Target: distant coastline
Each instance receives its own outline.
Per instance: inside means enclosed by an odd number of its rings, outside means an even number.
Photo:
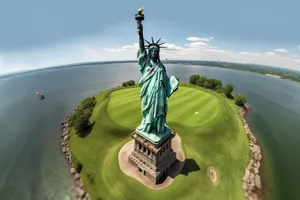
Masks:
[[[281,78],[281,76],[269,74],[264,74],[267,76],[275,78]]]
[[[169,61],[166,63],[172,64],[193,65],[197,65],[213,67],[217,67],[221,68],[237,70],[241,71],[250,72],[258,74],[262,74],[268,76],[276,77],[276,78],[280,77],[281,79],[285,79],[291,81],[300,83],[300,71],[298,70],[291,69],[285,68],[275,67],[263,65],[253,64],[249,64],[237,63],[218,61]]]
[[[124,60],[122,61],[110,61],[92,62],[87,62],[68,64],[64,65],[52,66],[42,68],[26,70],[22,71],[14,72],[6,74],[0,75],[0,79],[9,77],[17,75],[23,75],[38,72],[44,71],[53,70],[63,69],[71,67],[78,67],[95,65],[104,64],[108,64],[125,63],[133,63],[138,61],[132,60]]]
[[[278,78],[300,83],[300,70],[295,70],[286,68],[282,68],[255,64],[251,64],[235,63],[219,61],[203,61],[197,60],[199,61],[187,60],[167,60],[162,63],[171,64],[194,65],[198,65],[210,67],[216,67],[229,69],[242,71],[260,74],[271,77]],[[37,72],[49,70],[55,70],[67,68],[72,67],[90,66],[95,65],[105,64],[132,63],[136,63],[136,60],[122,60],[118,61],[112,61],[90,62],[86,62],[70,64],[56,66],[52,66],[43,68],[22,71],[6,74],[0,75],[0,79],[9,77],[17,75],[22,75]]]

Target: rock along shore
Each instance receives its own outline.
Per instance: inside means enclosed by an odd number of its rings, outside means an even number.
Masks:
[[[260,198],[259,196],[260,190],[262,186],[261,182],[261,178],[259,174],[259,169],[261,165],[262,156],[262,152],[260,147],[255,136],[251,131],[248,123],[246,119],[247,115],[247,108],[242,108],[239,110],[239,114],[243,122],[244,126],[245,129],[249,139],[249,144],[251,151],[251,158],[249,163],[245,171],[245,174],[243,178],[243,187],[245,198],[247,200],[259,200]]]
[[[69,140],[70,134],[69,130],[68,119],[70,117],[66,117],[64,121],[61,124],[61,141],[60,143],[62,151],[69,164],[70,172],[73,178],[74,178],[76,195],[77,200],[91,200],[90,195],[85,191],[82,179],[79,173],[76,172],[75,168],[72,167],[71,151],[69,148]]]

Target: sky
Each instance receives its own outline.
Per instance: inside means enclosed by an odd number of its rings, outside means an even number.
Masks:
[[[216,60],[263,64],[285,68],[300,69],[300,28],[299,24],[300,14],[300,0],[294,0],[237,0],[217,1],[187,0],[183,1],[175,0],[158,1],[132,0],[128,1],[118,0],[101,1],[97,0],[74,1],[68,0],[53,0],[49,1],[33,0],[20,1],[12,0],[0,0],[0,74],[74,63],[83,62],[118,60],[135,60],[137,48],[138,50],[136,24],[134,17],[138,8],[145,7],[144,33],[145,39],[150,40],[152,35],[156,40],[161,37],[167,48],[161,50],[161,58],[184,60]]]

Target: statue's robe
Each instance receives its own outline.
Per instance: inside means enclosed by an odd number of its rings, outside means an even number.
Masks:
[[[147,50],[139,50],[137,54],[138,62],[142,76],[139,82],[139,86],[141,87],[140,95],[142,102],[142,113],[143,119],[141,124],[137,128],[137,130],[146,133],[151,134],[162,135],[171,130],[165,125],[168,108],[167,101],[167,97],[170,97],[176,88],[171,88],[170,80],[166,73],[164,65],[159,61],[155,63],[151,60],[147,54]]]

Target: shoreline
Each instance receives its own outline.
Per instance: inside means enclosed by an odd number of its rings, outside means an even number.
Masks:
[[[281,76],[277,75],[267,74],[263,74],[266,76],[276,78],[281,79]]]
[[[71,151],[69,148],[69,143],[70,133],[69,129],[68,120],[69,116],[67,116],[61,124],[61,139],[60,144],[62,152],[64,155],[66,160],[67,160],[70,173],[74,180],[75,184],[75,195],[77,200],[91,200],[90,196],[85,190],[84,186],[83,181],[79,173],[76,172],[75,168],[73,168],[72,164]]]
[[[261,172],[262,160],[263,158],[261,149],[255,136],[251,130],[249,123],[247,119],[247,115],[249,110],[249,106],[246,106],[246,108],[240,108],[238,113],[241,118],[246,132],[249,139],[249,145],[251,152],[251,157],[249,162],[245,170],[245,173],[243,177],[243,186],[244,195],[246,200],[260,200],[262,195],[262,180],[261,176],[262,176]],[[86,191],[84,187],[83,181],[79,173],[76,172],[75,168],[72,167],[71,151],[69,147],[69,143],[70,133],[69,129],[68,120],[69,116],[67,116],[61,124],[61,139],[60,144],[62,152],[66,160],[67,160],[70,173],[74,180],[75,186],[75,195],[77,200],[91,200],[90,195]]]
[[[240,108],[239,110],[239,114],[241,118],[244,125],[245,130],[249,139],[249,146],[251,150],[251,157],[249,162],[245,170],[245,173],[243,179],[243,187],[244,195],[246,200],[257,200],[261,199],[262,193],[261,188],[262,190],[262,180],[261,176],[262,176],[260,168],[262,165],[262,160],[263,158],[261,149],[255,136],[251,130],[248,122],[247,117],[249,106],[246,106],[246,108]]]

